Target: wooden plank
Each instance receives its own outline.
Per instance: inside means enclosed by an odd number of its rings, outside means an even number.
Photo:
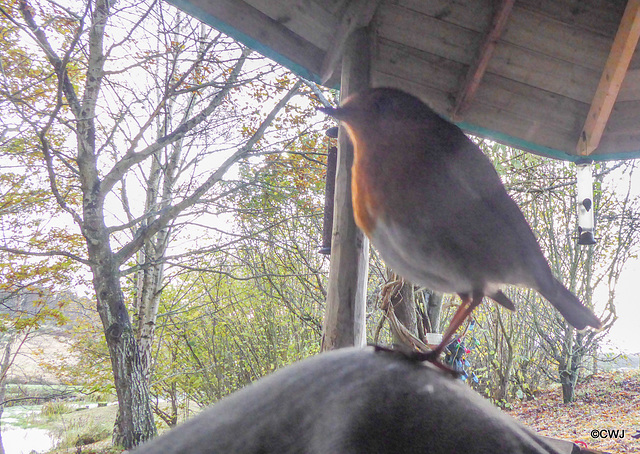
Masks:
[[[492,74],[486,74],[485,81],[478,91],[476,100],[484,105],[489,105],[502,111],[528,119],[533,123],[546,124],[564,132],[569,136],[579,133],[581,126],[581,120],[588,110],[588,104],[583,103],[523,84]]]
[[[551,20],[557,21],[572,27],[584,29],[608,37],[614,37],[617,30],[626,5],[626,0],[582,0],[578,1],[572,0],[518,0],[518,5],[523,8],[546,16]]]
[[[519,82],[586,103],[591,101],[593,91],[597,86],[600,73],[581,66],[576,66],[560,60],[507,43],[500,42],[489,65],[488,71]],[[446,58],[405,46],[383,38],[378,39],[380,50],[376,59],[382,59],[385,66],[391,66],[406,78],[416,77],[420,83],[425,83],[425,78],[433,78],[435,83],[452,83],[450,93],[455,93],[455,85],[460,74],[464,73],[464,65]],[[412,58],[433,62],[427,70],[422,63],[414,70],[414,66],[411,62]],[[440,75],[442,66],[456,68],[458,73],[446,70],[444,75]]]
[[[351,35],[356,28],[364,27],[368,26],[381,0],[353,0],[348,6],[339,24],[332,31],[332,38],[321,67],[321,80],[323,84],[331,79],[342,55],[347,38]]]
[[[335,17],[340,17],[347,7],[350,0],[309,0],[320,5],[324,9]]]
[[[522,43],[515,44],[505,41],[504,37],[498,45],[489,64],[488,71],[549,91],[584,102],[590,102],[600,76],[601,66],[595,69],[580,65],[523,47]],[[476,21],[468,21],[467,15],[458,13],[454,5],[459,2],[440,1],[424,2],[417,0],[406,0],[400,3],[410,6],[413,4],[422,11],[443,16],[442,21],[450,22],[447,34],[450,38],[446,47],[437,41],[428,45],[417,44],[424,50],[437,55],[446,56],[460,62],[468,64],[464,47],[475,45],[475,41],[480,35],[470,32],[467,27],[473,25],[474,29],[478,29]],[[395,31],[385,25],[384,32],[388,38],[403,40],[401,30]],[[486,15],[483,8],[476,8],[472,13]],[[426,27],[433,29],[437,24],[429,22]],[[470,2],[474,5],[483,5],[487,2]],[[397,13],[388,18],[397,20]],[[407,28],[403,22],[399,28]],[[482,24],[483,18],[477,21]],[[384,13],[391,13],[388,9]],[[468,23],[462,19],[467,18]]]
[[[604,131],[603,138],[610,134],[617,135],[621,135],[625,134],[630,135],[640,134],[640,101],[617,101],[614,106]]]
[[[303,36],[305,39],[321,49],[329,49],[332,39],[334,31],[339,24],[339,20],[318,4],[314,2],[306,0],[243,0],[248,4],[260,11],[276,22],[283,25],[298,35]]]
[[[551,92],[538,90],[533,86],[505,78],[492,73],[486,73],[485,82],[479,89],[478,97],[482,98],[484,103],[499,109],[528,118],[533,122],[538,122],[542,119],[558,128],[563,129],[569,134],[579,133],[581,126],[580,120],[588,110],[588,104],[555,94]],[[404,80],[413,80],[422,87],[426,87],[447,93],[449,98],[447,108],[441,112],[449,116],[452,105],[451,100],[457,88],[457,75],[462,72],[464,65],[387,41],[382,40],[378,43],[377,55],[373,68],[376,72],[395,76]]]
[[[479,100],[470,108],[465,118],[465,123],[481,127],[488,131],[484,136],[504,144],[535,153],[540,151],[534,147],[526,147],[518,139],[540,146],[564,152],[568,155],[573,154],[574,141],[566,130],[561,130],[541,120],[533,121],[529,118],[525,117],[487,105]],[[516,140],[511,141],[503,139],[503,135],[508,135]]]
[[[635,154],[631,157],[638,158],[640,151],[640,133],[630,134],[605,134],[602,139],[597,151],[597,156],[631,154]]]
[[[589,155],[598,147],[603,132],[613,107],[632,56],[635,51],[640,35],[640,0],[629,0],[615,38],[590,109],[576,147],[578,154]]]
[[[510,135],[518,139],[536,142],[543,146],[562,151],[568,155],[575,154],[575,133],[580,130],[580,120],[588,110],[588,103],[571,103],[575,114],[563,116],[559,111],[565,108],[560,103],[539,109],[535,119],[531,114],[524,116],[524,111],[519,111],[519,104],[529,98],[529,93],[521,92],[519,98],[514,101],[514,96],[488,88],[486,92],[479,96],[465,118],[465,122]],[[443,67],[437,64],[437,56],[432,61],[422,60],[421,70],[426,73],[438,67],[440,75],[432,80],[425,77],[410,80],[410,68],[404,74],[395,70],[384,61],[390,58],[396,61],[398,69],[404,67],[403,61],[393,53],[395,44],[386,44],[378,47],[384,58],[375,63],[372,79],[372,86],[390,86],[408,91],[418,96],[440,114],[446,117],[451,107],[451,84],[431,82],[447,80]],[[640,104],[617,102],[608,127],[597,153],[607,154],[625,152],[637,152],[640,148],[640,133],[637,126],[640,122]],[[520,143],[499,140],[498,133],[486,136],[523,149]],[[609,129],[624,126],[624,130],[616,134],[608,133]],[[548,111],[555,111],[555,115],[551,120],[543,114]],[[543,106],[545,102],[534,98],[534,102]],[[557,127],[556,120],[565,125],[561,128]],[[529,147],[528,151],[538,152]],[[581,113],[574,110],[582,108]]]
[[[259,51],[263,52],[268,48],[282,55],[295,64],[318,75],[325,52],[316,46],[297,35],[286,27],[250,5],[241,0],[217,0],[213,2],[209,0],[189,0],[189,2],[168,0],[181,8],[185,8],[188,13],[196,15],[205,22],[220,21],[245,35],[247,39],[235,38],[244,41],[253,41],[249,45]]]
[[[473,61],[480,33],[463,28],[386,2],[381,4],[377,16],[377,32],[380,38],[386,39],[428,53],[468,65]]]
[[[610,39],[596,33],[573,28],[566,28],[560,23],[542,15],[520,8],[517,1],[513,8],[511,18],[502,36],[501,43],[505,43],[572,64],[600,71],[606,60],[611,44]],[[381,37],[427,52],[454,60],[469,65],[473,60],[478,41],[482,38],[480,32],[391,4],[383,3],[379,9],[378,32]]]
[[[591,31],[573,27],[569,27],[565,24],[533,11],[522,8],[516,3],[513,9],[511,19],[502,37],[503,41],[577,65],[582,66],[600,71],[605,62],[611,46],[611,38]]]
[[[467,123],[486,129],[485,137],[532,152],[538,152],[534,149],[523,147],[521,142],[503,140],[501,134],[510,135],[517,139],[537,142],[542,146],[562,151],[568,154],[574,153],[575,134],[540,120],[533,121],[531,118],[484,103],[484,100],[477,99],[468,112],[465,119]],[[394,75],[373,71],[372,76],[372,85],[396,87],[410,92],[419,97],[441,115],[448,117],[447,113],[451,107],[451,94],[426,86],[419,84],[414,81],[399,78]],[[492,134],[490,130],[497,131]]]
[[[618,96],[616,104],[623,102],[632,101],[636,101],[640,100],[640,69],[631,69],[627,71],[627,72],[621,86]]]
[[[413,80],[419,84],[452,94],[458,87],[458,77],[464,70],[463,64],[411,48],[383,39],[379,39],[376,48],[376,55],[373,61],[373,70],[393,75],[406,80]],[[451,106],[447,106],[446,113]]]
[[[441,21],[479,33],[484,33],[488,28],[494,13],[494,0],[431,0],[427,1],[421,0],[398,0],[398,5],[409,10],[413,11],[422,15],[433,17]]]
[[[330,266],[323,331],[322,347],[324,351],[350,346],[364,346],[366,341],[366,295],[368,272],[369,244],[368,239],[355,224],[351,199],[351,167],[353,160],[353,149],[347,137],[345,129],[341,126],[338,139],[338,151],[334,205],[334,217]],[[341,95],[343,99],[351,93],[360,91],[368,87],[370,83],[371,37],[369,30],[361,28],[352,33],[347,44],[342,65]]]
[[[502,0],[492,20],[491,26],[486,34],[480,47],[476,58],[469,68],[465,81],[458,94],[452,113],[452,117],[456,119],[464,114],[472,101],[486,71],[495,49],[498,41],[505,27],[515,0]]]
[[[562,60],[508,43],[501,42],[497,47],[489,64],[488,72],[501,75],[503,77],[588,104],[591,100],[599,80],[600,72],[583,66],[575,65]]]
[[[597,27],[585,27],[580,24],[563,22],[543,11],[517,1],[512,12],[512,17],[502,37],[502,41],[574,64],[582,65],[600,71],[606,59],[610,46],[610,39],[615,35],[615,28],[609,35]],[[399,0],[399,5],[410,10],[415,14],[431,17],[449,25],[480,33],[486,30],[491,19],[494,5],[493,0],[432,0],[428,1],[418,0]],[[600,10],[605,5],[600,5],[600,9],[595,8],[589,19],[585,17],[582,22],[600,23]],[[446,38],[456,40],[456,28],[442,28],[447,30]],[[604,20],[610,22],[615,19],[615,6],[612,12],[607,13]],[[554,0],[548,0],[565,6],[567,10],[572,11],[572,5]],[[603,4],[609,0],[598,0]],[[530,0],[534,5],[538,0]]]

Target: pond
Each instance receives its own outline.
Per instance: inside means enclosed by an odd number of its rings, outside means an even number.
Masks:
[[[39,413],[41,409],[41,405],[31,405],[29,406],[18,406],[5,408],[2,416],[1,423],[2,429],[1,433],[2,443],[6,454],[29,454],[34,451],[38,453],[44,453],[52,449],[55,445],[57,440],[48,430],[37,428],[23,428],[15,425],[18,421],[18,417],[23,418],[34,413]]]

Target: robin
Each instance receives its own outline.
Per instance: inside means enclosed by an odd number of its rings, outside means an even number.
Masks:
[[[567,321],[578,329],[601,326],[600,320],[554,277],[532,231],[517,205],[507,193],[493,165],[477,146],[456,126],[441,117],[417,98],[398,89],[374,88],[349,96],[339,108],[320,109],[343,123],[354,146],[354,158],[352,172],[352,201],[355,220],[390,267],[410,281],[440,292],[458,294],[462,301],[434,355],[439,356],[464,321],[486,296],[510,310],[515,310],[514,303],[500,290],[503,285],[516,285],[535,289],[560,311]]]

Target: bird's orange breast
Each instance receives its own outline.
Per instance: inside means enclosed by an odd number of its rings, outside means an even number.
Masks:
[[[377,205],[375,197],[375,189],[373,176],[367,166],[367,157],[363,148],[363,143],[361,143],[351,129],[352,128],[346,127],[354,147],[354,159],[351,178],[352,202],[354,217],[355,221],[358,226],[367,236],[371,236],[375,228],[376,220],[376,211]]]
[[[363,230],[370,237],[375,227],[375,205],[366,188],[363,188],[363,185],[358,183],[358,174],[357,167],[354,166],[352,176],[352,202],[355,221],[359,228]]]

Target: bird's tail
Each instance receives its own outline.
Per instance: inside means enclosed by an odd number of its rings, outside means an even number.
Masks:
[[[589,326],[598,329],[602,326],[601,321],[595,316],[593,312],[582,304],[579,299],[558,281],[550,275],[549,279],[545,279],[546,282],[537,290],[562,314],[569,324],[580,330]]]

